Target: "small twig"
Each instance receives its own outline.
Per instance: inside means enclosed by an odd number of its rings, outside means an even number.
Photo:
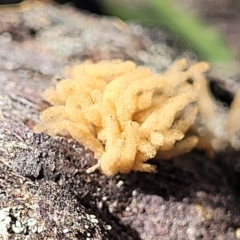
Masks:
[[[0,157],[0,162],[1,162],[8,167],[11,168],[11,165],[1,158]]]
[[[92,173],[98,169],[100,169],[100,166],[101,164],[99,160],[98,163],[91,167],[86,170],[86,174],[87,173],[89,174]]]

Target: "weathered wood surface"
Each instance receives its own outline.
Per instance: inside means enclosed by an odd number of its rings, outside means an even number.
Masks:
[[[194,59],[194,54],[184,50],[178,42],[171,35],[160,29],[145,28],[137,24],[127,24],[115,19],[102,18],[81,13],[69,7],[61,7],[45,4],[31,5],[22,8],[6,9],[0,13],[0,164],[0,233],[3,239],[82,239],[229,239],[236,239],[240,232],[239,169],[239,153],[228,152],[220,155],[213,159],[209,159],[202,152],[195,152],[167,161],[156,160],[159,172],[157,174],[133,173],[124,176],[119,175],[109,179],[98,172],[88,175],[84,171],[95,162],[93,154],[73,140],[56,137],[52,139],[44,134],[35,134],[30,129],[38,120],[39,111],[47,105],[40,96],[43,90],[54,83],[61,75],[61,69],[65,66],[88,59],[94,60],[119,58],[132,60],[140,64],[146,65],[157,71],[163,70],[177,57],[185,56]]]

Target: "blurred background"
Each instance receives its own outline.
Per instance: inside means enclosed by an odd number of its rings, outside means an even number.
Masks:
[[[69,4],[81,9],[95,14],[115,16],[125,21],[134,20],[146,25],[159,26],[163,27],[174,33],[188,47],[197,53],[200,59],[215,63],[231,63],[240,60],[240,0],[153,0],[117,0],[55,0],[55,2],[62,4]],[[0,0],[0,4],[16,4],[22,2],[15,0]]]

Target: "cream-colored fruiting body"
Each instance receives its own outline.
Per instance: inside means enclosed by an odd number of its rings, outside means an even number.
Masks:
[[[35,127],[35,131],[43,131],[51,135],[67,132],[79,142],[93,151],[99,160],[98,164],[89,171],[100,168],[102,172],[108,175],[113,175],[117,173],[127,173],[132,170],[154,172],[156,167],[145,162],[153,157],[168,158],[189,151],[197,144],[198,138],[192,135],[186,134],[194,122],[198,111],[197,102],[199,98],[199,82],[194,80],[203,74],[208,68],[206,63],[197,63],[187,69],[187,62],[182,59],[177,61],[164,73],[160,75],[154,74],[148,69],[144,67],[138,67],[131,61],[124,62],[119,60],[109,61],[102,61],[98,63],[87,62],[83,64],[68,68],[66,72],[68,78],[58,82],[55,88],[46,89],[44,97],[52,106],[41,113],[41,123]]]

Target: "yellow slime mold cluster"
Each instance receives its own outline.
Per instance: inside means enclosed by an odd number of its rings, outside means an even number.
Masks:
[[[93,151],[99,160],[98,164],[87,170],[90,172],[98,168],[106,175],[113,175],[117,173],[127,173],[133,171],[155,172],[155,167],[145,162],[156,156],[162,159],[169,158],[189,151],[198,143],[198,137],[190,134],[188,130],[194,123],[198,110],[197,102],[199,97],[200,85],[196,79],[201,78],[204,72],[208,70],[208,66],[205,62],[196,63],[188,68],[186,61],[182,59],[172,64],[162,75],[154,74],[146,67],[136,66],[134,62],[117,60],[109,61],[103,61],[96,63],[87,62],[81,65],[77,65],[66,69],[67,78],[58,82],[55,88],[46,89],[44,97],[52,106],[43,111],[40,116],[41,122],[34,129],[38,132],[45,132],[53,136],[59,134],[68,133],[80,143]]]

